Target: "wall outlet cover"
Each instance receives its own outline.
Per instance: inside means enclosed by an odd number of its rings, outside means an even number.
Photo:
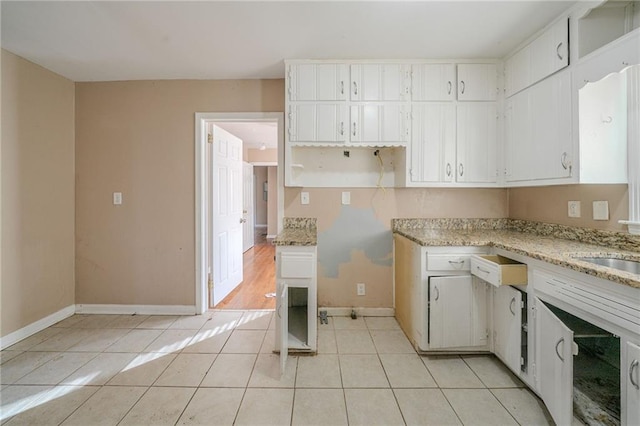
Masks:
[[[593,201],[593,220],[609,220],[609,210],[608,201]]]
[[[310,199],[309,192],[301,192],[300,195],[300,201],[302,205],[306,205],[310,204]]]

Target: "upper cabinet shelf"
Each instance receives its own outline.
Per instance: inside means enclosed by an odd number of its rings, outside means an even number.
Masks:
[[[636,29],[640,28],[640,2],[636,1],[610,1],[605,2],[599,6],[590,10],[579,19],[578,24],[578,56],[581,58],[593,52],[618,39],[628,33]]]

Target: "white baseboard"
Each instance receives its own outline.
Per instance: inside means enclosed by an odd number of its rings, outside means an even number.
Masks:
[[[277,236],[277,234],[270,234],[265,237],[268,239],[275,239]]]
[[[196,311],[195,306],[187,305],[131,305],[109,304],[76,304],[76,313],[81,314],[126,314],[157,315],[195,315]]]
[[[327,316],[350,316],[352,310],[355,310],[358,316],[385,317],[391,317],[395,316],[395,312],[394,308],[378,308],[356,307],[318,307],[318,312],[323,311],[327,311]]]
[[[43,330],[52,325],[73,315],[75,311],[75,305],[70,305],[46,317],[32,323],[3,337],[0,337],[0,350],[4,349],[38,332]]]
[[[267,228],[267,224],[255,224],[254,227],[257,228]]]

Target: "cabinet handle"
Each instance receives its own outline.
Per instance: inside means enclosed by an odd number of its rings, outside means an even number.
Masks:
[[[568,164],[567,160],[568,156],[567,152],[563,152],[561,156],[561,163],[562,167],[566,170],[568,168]]]
[[[482,272],[486,274],[490,274],[490,271],[480,267],[481,266],[476,266],[476,270]]]
[[[450,81],[448,81],[447,86],[448,84],[447,94],[450,95],[452,90],[452,82]]]
[[[562,343],[564,342],[564,338],[561,338],[556,344],[555,348],[556,354],[561,361],[564,362],[564,359],[558,351],[558,346]]]
[[[453,265],[462,265],[466,262],[463,260],[461,260],[455,261],[450,260],[447,262]]]
[[[515,303],[516,299],[514,296],[511,300],[509,308],[513,316],[517,315],[516,314],[516,313],[513,308],[514,308]]]
[[[434,289],[436,293],[436,295],[434,301],[437,301],[439,298],[439,290],[436,285],[435,287],[434,285]]]
[[[460,81],[461,89],[461,94],[464,94],[465,90],[465,84],[464,80],[462,80]]]
[[[463,164],[461,162],[459,165],[459,175],[462,176],[463,176],[464,170]]]
[[[446,166],[446,174],[449,178],[451,176],[451,172],[452,172],[451,168],[451,164],[449,163],[447,163]]]
[[[343,94],[344,94],[344,81],[341,81],[341,86],[340,93]]]
[[[357,82],[354,81],[353,83],[354,95],[357,95],[358,93],[358,91]]]
[[[357,130],[356,126],[356,122],[353,122],[352,129],[352,134],[355,138],[356,134],[356,130]]]
[[[340,126],[340,134],[341,136],[344,135],[344,121],[341,121]]]
[[[559,59],[562,60],[563,60],[563,57],[560,52],[560,48],[562,47],[563,43],[564,42],[560,42],[557,46],[556,51],[556,53]]]
[[[633,376],[634,369],[637,370],[639,363],[638,359],[634,359],[630,365],[629,372],[629,379],[631,383],[636,389],[640,389],[640,387],[637,380],[634,381],[634,374]]]

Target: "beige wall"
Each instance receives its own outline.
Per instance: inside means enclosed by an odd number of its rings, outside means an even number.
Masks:
[[[277,212],[278,205],[277,166],[270,166],[267,168],[268,186],[268,198],[267,205],[268,203],[267,224],[267,235],[275,237],[278,232],[278,210]]]
[[[80,304],[117,304],[194,305],[195,270],[194,113],[199,112],[276,112],[284,110],[284,80],[185,81],[174,80],[83,83],[76,84],[76,157],[77,179],[76,220],[76,302]],[[123,204],[115,207],[111,201],[113,191],[123,192]]]
[[[256,216],[255,221],[256,225],[267,225],[268,211],[268,206],[267,201],[264,200],[263,187],[264,182],[267,182],[268,180],[267,166],[254,166],[254,174],[256,177],[255,183],[256,182],[255,192],[256,198]],[[265,227],[265,233],[267,230]]]
[[[555,223],[566,225],[618,231],[626,231],[626,226],[618,224],[618,220],[628,218],[628,189],[627,184],[621,185],[568,185],[509,189],[509,218]],[[592,201],[608,201],[610,217],[609,221],[593,221]],[[568,201],[581,201],[581,218],[568,218]]]
[[[1,182],[2,226],[1,242],[2,250],[0,335],[4,336],[60,310],[74,304],[74,83],[62,77],[2,49],[1,68],[1,122]]]
[[[285,216],[298,217],[317,217],[319,237],[318,252],[319,263],[318,272],[318,302],[320,306],[393,307],[392,268],[392,236],[390,230],[391,218],[404,217],[436,218],[441,217],[472,218],[507,218],[508,210],[507,189],[389,189],[385,191],[373,189],[297,188],[285,188]],[[341,206],[341,194],[343,190],[351,192],[351,205]],[[310,192],[310,205],[300,205],[300,194],[302,190]],[[359,281],[366,284],[366,296],[356,296],[356,285]]]

